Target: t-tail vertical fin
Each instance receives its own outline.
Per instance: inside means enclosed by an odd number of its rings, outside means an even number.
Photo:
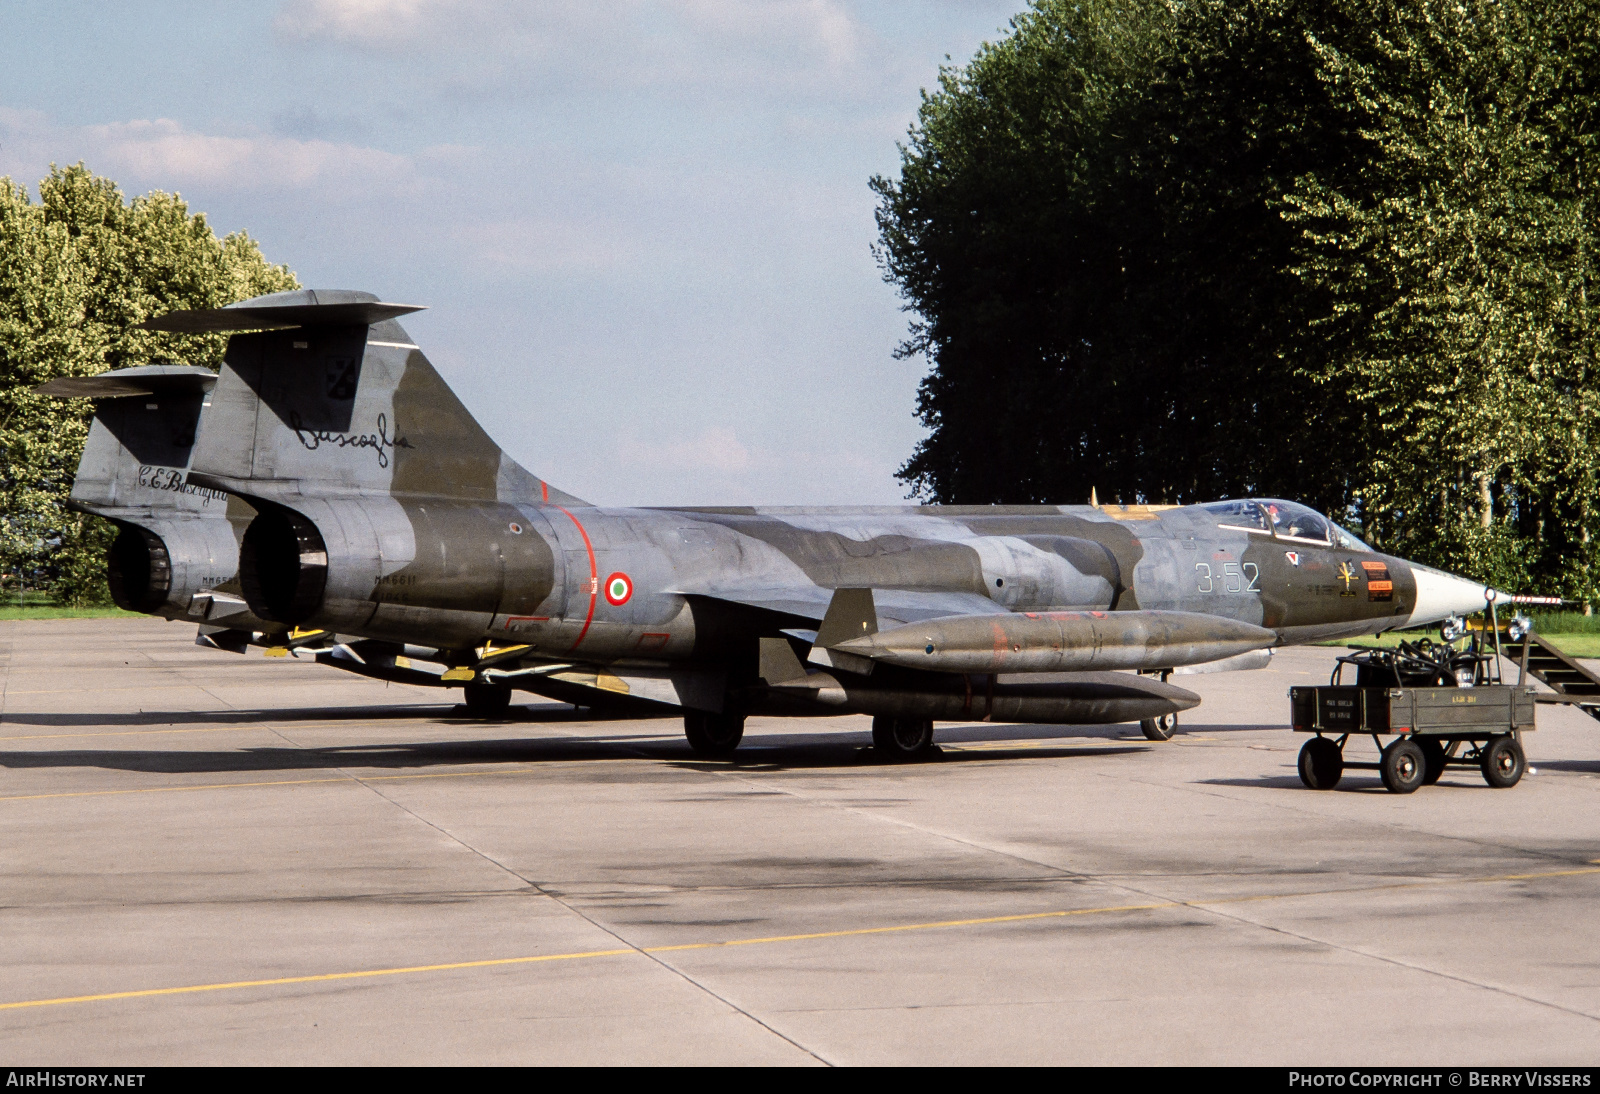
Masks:
[[[495,445],[395,319],[419,307],[386,303],[364,292],[300,290],[260,297],[221,309],[172,313],[145,324],[152,329],[190,332],[235,331],[196,446],[189,482],[263,500],[292,504],[300,497],[393,496],[467,501],[573,505],[583,503],[526,471]]]
[[[121,529],[108,554],[108,581],[115,601],[125,609],[176,618],[228,619],[228,625],[248,626],[259,622],[246,616],[237,593],[238,542],[255,511],[243,501],[186,480],[196,436],[216,374],[201,367],[166,365],[128,368],[89,377],[62,377],[35,388],[37,393],[63,398],[94,399],[95,411],[70,496],[71,507],[113,521]]]

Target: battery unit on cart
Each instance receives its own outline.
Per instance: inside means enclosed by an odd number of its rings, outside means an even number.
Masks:
[[[1529,629],[1520,619],[1511,634],[1523,643],[1518,683],[1506,684],[1501,678],[1501,636],[1497,622],[1474,633],[1460,631],[1452,641],[1436,642],[1425,638],[1390,649],[1354,647],[1354,653],[1340,657],[1327,686],[1290,688],[1291,721],[1294,731],[1316,734],[1301,748],[1298,767],[1302,781],[1311,789],[1333,789],[1347,768],[1377,769],[1387,790],[1404,794],[1438,781],[1449,765],[1478,767],[1489,786],[1507,789],[1519,782],[1527,766],[1520,735],[1535,728],[1535,688],[1527,682]],[[1346,761],[1343,746],[1355,735],[1370,735],[1381,753],[1378,763]],[[1353,670],[1355,683],[1344,682]],[[1394,737],[1386,746],[1380,738]]]

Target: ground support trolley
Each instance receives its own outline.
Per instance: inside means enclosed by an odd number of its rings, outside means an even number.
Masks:
[[[1527,766],[1520,735],[1535,728],[1535,688],[1527,681],[1532,627],[1519,615],[1505,633],[1522,646],[1517,684],[1506,685],[1500,673],[1503,654],[1500,625],[1491,603],[1485,625],[1471,626],[1456,618],[1441,627],[1441,643],[1424,638],[1389,648],[1352,646],[1353,653],[1339,657],[1327,687],[1291,687],[1291,721],[1295,731],[1316,734],[1301,748],[1298,767],[1303,783],[1313,789],[1333,789],[1346,768],[1377,769],[1386,788],[1398,794],[1436,783],[1448,765],[1477,766],[1490,787],[1507,788],[1518,783]],[[1346,761],[1342,750],[1352,735],[1370,735],[1381,753],[1378,763]],[[1343,683],[1347,669],[1355,673],[1354,686]],[[1381,741],[1384,735],[1395,736],[1386,747]]]
[[[1535,728],[1534,688],[1529,685],[1487,685],[1467,687],[1372,687],[1348,686],[1292,687],[1290,694],[1294,731],[1316,734],[1299,751],[1299,774],[1306,787],[1332,790],[1347,768],[1377,769],[1387,790],[1407,794],[1437,781],[1449,765],[1478,767],[1489,786],[1503,788],[1517,785],[1527,765],[1519,735]],[[1352,735],[1370,735],[1381,752],[1378,763],[1346,761],[1342,749]],[[1380,737],[1395,735],[1386,747]]]

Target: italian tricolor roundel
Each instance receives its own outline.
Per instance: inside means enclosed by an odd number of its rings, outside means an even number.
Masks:
[[[629,600],[633,591],[633,585],[631,579],[624,572],[615,572],[606,579],[604,585],[604,592],[606,599],[611,605],[620,606]]]

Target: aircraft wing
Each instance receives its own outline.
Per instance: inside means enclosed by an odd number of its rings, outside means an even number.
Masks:
[[[872,589],[872,596],[878,618],[898,624],[952,616],[983,615],[1009,615],[1007,609],[986,597],[974,593],[879,589]],[[788,615],[821,621],[825,617],[835,591],[819,586],[795,586],[762,588],[681,588],[676,590],[680,595],[699,596]]]

